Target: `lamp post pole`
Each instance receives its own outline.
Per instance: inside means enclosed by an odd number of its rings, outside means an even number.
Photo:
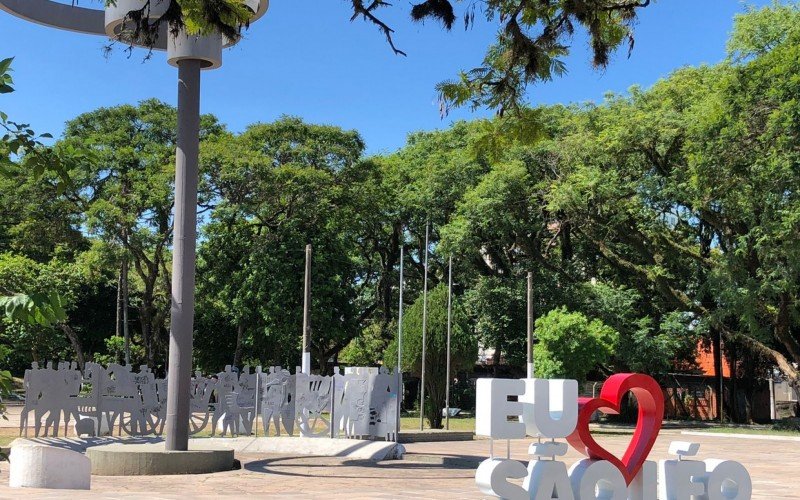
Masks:
[[[189,394],[191,378],[195,296],[196,229],[197,217],[200,107],[200,81],[201,61],[194,59],[179,61],[178,96],[178,123],[175,180],[175,208],[173,238],[172,295],[166,426],[166,450],[184,451],[188,449],[188,422],[190,418],[190,399],[184,395]]]

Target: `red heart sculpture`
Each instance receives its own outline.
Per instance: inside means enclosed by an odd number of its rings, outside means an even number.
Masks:
[[[656,440],[662,425],[664,410],[664,398],[661,388],[653,378],[642,374],[615,374],[605,382],[598,398],[578,398],[579,410],[577,426],[567,440],[573,448],[593,459],[609,461],[620,469],[628,485],[632,482],[642,468]],[[598,444],[592,436],[589,429],[590,418],[595,411],[600,410],[608,414],[618,414],[623,396],[628,392],[632,392],[638,401],[638,421],[632,440],[621,460]]]

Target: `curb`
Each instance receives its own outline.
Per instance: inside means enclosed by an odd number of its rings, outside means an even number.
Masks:
[[[800,442],[800,437],[773,435],[749,434],[722,433],[691,431],[682,431],[681,435],[689,435],[709,437],[728,437],[741,439],[762,440],[776,441],[793,442]]]

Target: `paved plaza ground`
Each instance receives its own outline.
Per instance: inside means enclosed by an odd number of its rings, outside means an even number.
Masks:
[[[0,498],[211,498],[223,496],[235,496],[253,498],[286,498],[365,499],[370,498],[479,499],[481,495],[474,485],[474,466],[488,454],[488,440],[476,440],[471,442],[414,443],[406,445],[408,453],[406,460],[374,463],[330,458],[238,455],[243,469],[218,474],[193,476],[126,477],[93,477],[92,492],[74,492],[12,489],[8,487],[8,463],[0,463]],[[776,439],[745,439],[726,435],[712,436],[687,436],[676,430],[663,430],[650,457],[655,460],[667,457],[668,444],[674,440],[691,440],[701,443],[701,458],[726,458],[740,461],[747,466],[753,478],[754,499],[800,499],[800,442]],[[620,452],[627,444],[630,437],[628,433],[602,431],[597,440],[614,452]],[[512,458],[527,460],[528,440],[516,440],[511,443]],[[565,460],[569,465],[581,457],[571,449]],[[495,451],[505,452],[505,447],[497,444]]]

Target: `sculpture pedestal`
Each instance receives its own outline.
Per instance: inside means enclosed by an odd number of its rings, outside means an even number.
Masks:
[[[86,450],[86,456],[91,460],[91,471],[93,475],[113,476],[203,474],[232,470],[234,466],[234,450],[190,442],[190,451],[166,451],[164,443],[128,444],[112,444],[93,447]]]

